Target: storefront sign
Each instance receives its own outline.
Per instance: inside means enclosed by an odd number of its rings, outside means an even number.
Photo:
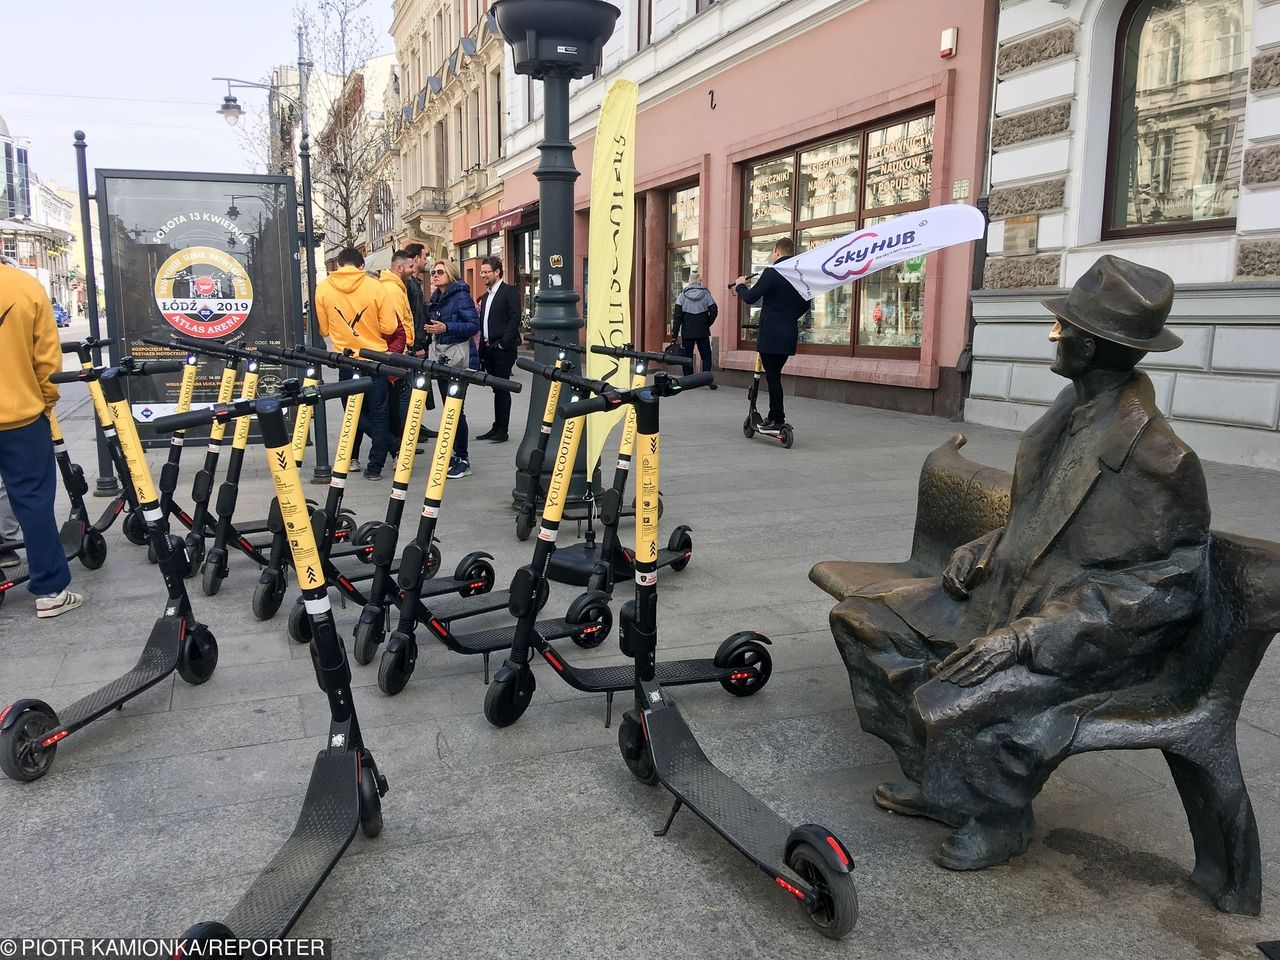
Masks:
[[[140,338],[168,339],[174,333],[196,339],[223,340],[240,345],[291,345],[303,340],[296,203],[293,180],[289,177],[109,170],[99,171],[97,185],[107,297],[107,338],[135,357],[155,359],[186,355],[141,343]],[[144,442],[163,443],[146,425],[172,409],[180,374],[164,377],[126,378],[126,390]],[[193,406],[210,405],[216,398],[222,362],[203,358],[198,371]],[[260,366],[259,394],[273,393],[293,371],[266,362]]]
[[[865,277],[896,264],[916,258],[935,250],[982,237],[986,227],[986,217],[975,207],[963,204],[950,204],[914,212],[852,233],[800,254],[774,267],[808,300],[825,291]]]

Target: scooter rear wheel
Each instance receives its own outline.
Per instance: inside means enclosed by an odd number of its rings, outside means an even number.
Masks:
[[[787,865],[815,890],[818,902],[812,905],[802,902],[801,908],[810,924],[826,938],[841,940],[851,932],[858,918],[858,903],[855,885],[850,875],[833,870],[818,851],[806,842],[800,842],[792,852]]]
[[[791,426],[785,426],[781,428],[779,436],[780,441],[785,449],[791,449],[794,443],[794,434]]]
[[[107,545],[105,539],[101,533],[91,527],[87,533],[79,555],[81,564],[87,569],[94,570],[99,569],[105,561],[107,556]]]
[[[721,686],[732,695],[739,697],[747,697],[756,693],[766,685],[771,674],[771,655],[765,646],[755,641],[748,641],[723,659],[716,657],[715,666],[732,669],[746,676],[732,677],[720,680]]]
[[[182,936],[178,951],[174,956],[187,956],[186,945],[192,942],[201,943],[207,943],[213,941],[227,941],[235,939],[233,931],[224,924],[218,921],[204,921],[191,926]]]
[[[693,546],[690,527],[682,524],[674,530],[669,540],[668,547],[673,553],[691,553]],[[676,572],[684,570],[689,564],[691,557],[681,557],[670,564],[671,569]]]
[[[618,741],[621,754],[628,769],[636,779],[647,785],[656,785],[658,781],[651,750],[643,732],[643,728],[634,710],[628,710],[624,714],[618,730]]]
[[[0,770],[13,781],[30,782],[43,777],[53,762],[57,750],[56,743],[44,748],[41,743],[47,733],[59,724],[56,715],[35,706],[27,706],[14,720],[11,726],[0,734]]]

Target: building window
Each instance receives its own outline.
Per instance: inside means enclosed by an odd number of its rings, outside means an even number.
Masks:
[[[489,75],[488,83],[489,95],[489,149],[487,158],[489,162],[494,162],[503,156],[504,118],[503,111],[502,78],[501,72],[495,72]]]
[[[1247,57],[1252,3],[1242,0],[1132,0],[1122,16],[1118,32],[1104,238],[1234,227],[1242,161],[1243,119],[1248,77]]]
[[[668,205],[667,255],[666,260],[668,284],[668,305],[673,304],[681,291],[690,281],[692,275],[699,272],[699,228],[700,194],[699,184],[695,184],[670,191]]]
[[[17,241],[15,236],[4,236],[0,241],[0,254],[11,259],[16,260],[18,256],[17,245]]]
[[[651,43],[653,22],[652,11],[652,0],[638,0],[637,8],[638,16],[638,27],[637,50],[643,49]]]
[[[714,5],[719,0],[696,0],[695,12],[700,13]]]
[[[798,253],[929,205],[935,115],[930,113],[844,132],[836,138],[748,165],[744,172],[742,272],[759,274],[768,264],[776,240],[790,236]],[[918,358],[923,322],[924,257],[818,295],[809,314],[800,320],[799,342],[802,353]],[[755,342],[760,303],[741,310],[740,342],[749,346]]]

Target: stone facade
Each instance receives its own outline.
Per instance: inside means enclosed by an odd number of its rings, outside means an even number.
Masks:
[[[1067,131],[1070,126],[1072,106],[1070,101],[1023,113],[997,118],[992,126],[991,143],[995,149],[1038,139]]]
[[[997,57],[997,78],[1002,79],[1018,71],[1075,53],[1077,31],[1074,26],[1063,26],[1002,46]]]
[[[1280,182],[1280,143],[1252,147],[1244,151],[1242,181],[1245,186]]]
[[[1020,214],[1041,212],[1063,208],[1065,200],[1065,177],[1041,182],[1011,187],[992,189],[989,196],[988,216],[993,220]]]
[[[1259,93],[1280,89],[1280,50],[1275,50],[1257,55],[1252,61],[1250,85],[1252,92]]]
[[[1245,239],[1240,242],[1237,257],[1237,278],[1242,279],[1250,279],[1273,280],[1280,276],[1280,239]]]
[[[1061,254],[1035,256],[991,258],[987,260],[984,267],[983,287],[989,290],[1056,287],[1060,284]]]

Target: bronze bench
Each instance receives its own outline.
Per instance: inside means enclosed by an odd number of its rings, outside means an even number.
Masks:
[[[1223,911],[1257,916],[1261,907],[1261,860],[1256,821],[1240,768],[1235,727],[1245,693],[1274,635],[1280,630],[1280,598],[1271,586],[1280,580],[1280,544],[1215,532],[1211,533],[1205,612],[1184,644],[1167,659],[1162,675],[1111,698],[1080,721],[1071,752],[1116,749],[1161,749],[1183,802],[1192,835],[1196,861],[1191,880]],[[939,576],[952,550],[1002,524],[1008,511],[1010,474],[965,459],[959,452],[966,439],[958,435],[926,457],[919,481],[917,517],[910,560],[898,563],[827,561],[813,566],[809,579],[840,601],[872,584],[894,579]],[[1180,677],[1188,694],[1176,702],[1168,697],[1170,673]],[[1188,675],[1197,682],[1185,687]]]

